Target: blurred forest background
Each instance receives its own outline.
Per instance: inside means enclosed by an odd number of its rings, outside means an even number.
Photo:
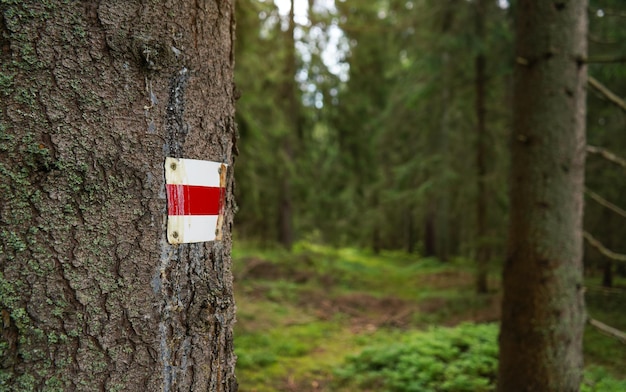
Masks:
[[[453,326],[463,322],[494,322],[498,319],[499,279],[506,239],[513,55],[513,18],[516,2],[503,0],[293,0],[237,0],[236,84],[241,94],[237,109],[241,151],[236,163],[238,212],[236,217],[234,250],[239,320],[236,342],[241,390],[430,390],[421,383],[412,389],[400,381],[396,388],[367,377],[364,363],[373,359],[345,359],[373,343],[397,341],[396,331],[421,330],[434,324]],[[589,312],[624,331],[626,319],[622,314],[626,287],[626,224],[626,115],[622,98],[626,96],[626,4],[623,0],[591,0],[589,7],[589,75],[587,131],[589,148],[586,185],[585,228],[587,241],[585,263]],[[587,363],[609,368],[590,372],[616,378],[614,386],[602,386],[593,375],[587,377],[587,390],[624,390],[624,346],[589,330],[585,345]],[[477,391],[493,388],[493,372],[481,382],[436,390]],[[461,333],[495,342],[497,330]],[[386,373],[384,379],[403,379]],[[351,371],[361,379],[350,378]]]

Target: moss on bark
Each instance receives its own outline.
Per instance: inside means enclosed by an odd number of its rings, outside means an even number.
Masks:
[[[178,144],[184,157],[222,161],[231,165],[234,136],[232,81],[232,2],[216,2],[166,1],[155,8],[138,1],[70,3],[62,1],[22,1],[0,0],[2,49],[0,53],[0,174],[7,180],[0,182],[1,227],[0,286],[1,338],[0,384],[11,390],[82,391],[102,390],[236,390],[231,328],[235,318],[230,267],[230,230],[222,243],[170,246],[165,240],[164,156],[171,152],[165,141]],[[172,92],[172,79],[187,69],[186,88],[177,96],[183,108],[171,122],[168,106]],[[232,224],[232,195],[228,196],[226,228]]]

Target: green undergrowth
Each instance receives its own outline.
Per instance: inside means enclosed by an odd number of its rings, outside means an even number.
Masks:
[[[453,263],[445,264],[431,258],[418,258],[417,256],[399,252],[384,252],[377,254],[351,248],[336,249],[309,243],[298,243],[290,253],[280,249],[259,250],[235,247],[232,252],[235,263],[235,274],[244,272],[256,260],[264,262],[283,273],[278,279],[265,279],[272,281],[288,281],[300,283],[303,279],[315,286],[326,283],[326,287],[338,292],[342,291],[351,292],[362,290],[377,296],[391,295],[411,300],[430,295],[427,286],[422,285],[421,278],[431,273],[450,271],[456,274],[458,265]]]
[[[498,326],[493,324],[462,324],[453,328],[432,328],[427,331],[409,332],[394,344],[368,347],[357,355],[349,356],[343,366],[336,369],[338,390],[347,391],[361,390],[387,392],[494,392],[497,372],[497,344]],[[618,392],[626,390],[626,381],[616,379],[604,367],[590,366],[585,372],[581,392]]]
[[[235,331],[235,350],[238,357],[237,374],[241,390],[258,392],[288,390],[332,390],[333,369],[343,363],[347,355],[354,354],[373,343],[392,342],[402,335],[402,329],[427,325],[435,312],[444,318],[445,308],[422,315],[418,307],[422,300],[429,301],[440,293],[443,301],[465,296],[456,288],[433,289],[424,279],[430,275],[454,270],[454,266],[441,263],[433,259],[421,259],[401,253],[383,253],[378,255],[354,249],[336,249],[308,243],[299,243],[291,253],[280,249],[260,249],[234,245],[233,256],[238,320]],[[397,311],[405,315],[400,329],[384,325],[380,321],[394,316]]]
[[[497,327],[492,324],[462,324],[455,328],[432,328],[427,331],[409,332],[394,344],[369,347],[357,355],[348,357],[346,365],[336,370],[339,384],[348,390],[361,390],[421,392],[437,391],[444,392],[484,392],[493,390],[497,366]]]
[[[499,315],[499,283],[496,275],[490,277],[491,293],[484,295],[475,295],[471,263],[461,260],[446,263],[395,252],[377,254],[352,248],[336,249],[309,243],[298,243],[290,253],[280,249],[262,249],[235,242],[233,256],[238,320],[235,330],[235,351],[238,356],[237,375],[241,390],[252,392],[287,391],[493,391],[497,352],[497,322]],[[626,390],[626,384],[622,380],[626,357],[623,345],[588,328],[585,345],[587,369],[582,390],[586,392],[613,392]],[[610,302],[592,298],[589,302],[591,316],[618,328],[626,329],[626,315],[622,316],[623,302]]]

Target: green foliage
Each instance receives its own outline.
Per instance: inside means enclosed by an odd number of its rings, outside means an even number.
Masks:
[[[359,386],[369,386],[376,385],[378,391],[401,392],[408,391],[423,392],[484,392],[494,390],[494,383],[497,365],[497,350],[496,339],[498,330],[496,325],[488,324],[481,325],[471,324],[463,324],[456,328],[434,328],[424,332],[410,334],[395,344],[378,347],[368,348],[358,355],[349,358],[346,367],[336,370],[341,380],[355,383]]]
[[[238,320],[235,331],[235,351],[238,356],[237,372],[242,388],[246,390],[269,391],[281,390],[280,384],[287,378],[315,380],[332,378],[332,368],[341,364],[347,354],[353,354],[362,347],[377,342],[389,342],[397,339],[398,333],[372,327],[369,320],[381,320],[386,317],[378,316],[376,312],[385,311],[384,306],[370,309],[369,305],[384,304],[386,298],[403,298],[407,301],[419,302],[421,292],[416,292],[414,283],[409,285],[406,281],[433,272],[448,270],[450,266],[432,259],[419,260],[414,256],[401,252],[385,252],[381,255],[353,248],[337,249],[307,242],[296,243],[291,253],[275,247],[258,251],[235,240],[236,245],[233,250],[234,272],[237,282],[236,298],[238,309]],[[367,334],[353,333],[350,319],[356,315],[364,320],[357,323],[358,328],[371,328]],[[345,308],[335,308],[334,302],[347,300]],[[419,322],[420,317],[407,317],[407,323]],[[351,298],[364,299],[364,302],[350,303]]]
[[[491,33],[482,43],[473,34],[473,3],[411,2],[402,1],[338,2],[331,8],[315,6],[308,11],[309,23],[297,23],[295,37],[298,59],[299,126],[297,132],[289,125],[289,110],[283,98],[286,84],[295,80],[284,72],[284,63],[291,50],[285,31],[286,20],[270,2],[248,0],[238,3],[237,84],[243,93],[237,109],[242,151],[238,166],[240,212],[235,229],[247,239],[275,240],[281,199],[286,193],[280,181],[287,176],[296,236],[301,239],[311,235],[331,244],[380,249],[403,249],[433,253],[432,244],[425,246],[426,220],[433,220],[437,257],[470,253],[474,245],[474,208],[476,181],[474,170],[474,129],[473,64],[477,52],[487,52],[490,75],[487,98],[489,143],[492,147],[486,160],[493,163],[484,179],[491,195],[488,242],[495,256],[501,252],[507,203],[507,171],[506,140],[509,112],[503,109],[510,69],[511,36],[508,13],[494,4],[487,8],[486,27]],[[322,54],[336,38],[335,64],[329,64]],[[291,142],[292,158],[285,155],[285,139]]]
[[[261,260],[272,265],[277,271],[277,276],[268,286],[266,296],[273,300],[287,302],[296,298],[300,290],[314,287],[330,280],[334,285],[327,288],[326,294],[330,295],[353,291],[360,291],[379,297],[390,295],[413,300],[426,297],[430,294],[437,296],[442,293],[430,293],[425,286],[420,292],[416,292],[414,283],[406,284],[408,279],[416,280],[425,275],[435,272],[456,274],[471,268],[454,263],[443,263],[434,258],[418,258],[417,256],[397,251],[384,251],[379,254],[370,251],[353,248],[335,248],[305,241],[300,241],[294,245],[292,253],[279,249],[267,249],[260,252],[235,246],[232,257],[236,260]],[[235,274],[241,273],[242,265],[235,261]],[[301,277],[306,283],[290,281],[288,277]],[[445,295],[457,296],[459,289]]]
[[[597,366],[592,366],[585,371],[585,378],[581,386],[581,392],[621,392],[626,390],[626,380],[616,380],[605,368]]]
[[[304,325],[293,326],[285,330],[272,330],[259,333],[251,333],[241,337],[237,342],[238,367],[243,368],[263,368],[276,363],[279,359],[299,357],[304,356],[312,350],[324,335],[329,326],[315,323],[308,323]]]
[[[453,325],[462,321],[497,320],[497,308],[492,300],[499,294],[474,295],[471,264],[461,258],[444,263],[433,258],[421,258],[399,251],[384,251],[379,254],[358,248],[335,248],[304,241],[295,244],[292,253],[278,247],[259,250],[249,244],[236,240],[233,255],[238,321],[235,332],[235,349],[238,356],[237,373],[242,389],[263,392],[298,389],[292,385],[285,388],[285,380],[290,379],[305,390],[315,381],[328,387],[320,391],[346,392],[359,390],[394,391],[428,390],[428,382],[451,391],[489,391],[494,389],[497,346],[497,326],[493,324],[462,324],[457,328],[428,328],[434,325]],[[585,333],[585,362],[589,367],[582,385],[583,392],[621,392],[626,357],[622,346],[589,326]],[[622,330],[626,329],[623,298],[616,296],[607,297],[602,292],[587,291],[589,315]],[[400,327],[384,323],[386,318],[406,309],[411,312]],[[402,308],[385,309],[391,300],[404,304]],[[352,298],[366,298],[365,302],[345,302]],[[381,310],[375,304],[385,304]]]
[[[427,331],[408,334],[394,344],[372,346],[365,349],[358,355],[348,357],[345,366],[336,369],[339,384],[359,387],[376,387],[377,391],[394,392],[482,392],[494,391],[497,371],[497,344],[498,326],[494,324],[462,324],[454,328],[433,328]],[[626,380],[617,379],[606,368],[599,366],[592,366],[586,369],[581,392],[617,392],[626,390]]]

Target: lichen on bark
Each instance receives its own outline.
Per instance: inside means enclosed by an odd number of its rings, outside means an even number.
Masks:
[[[165,240],[165,210],[163,163],[166,154],[231,163],[235,136],[232,89],[232,2],[220,2],[220,14],[214,1],[164,1],[156,8],[139,1],[105,1],[80,3],[0,0],[0,50],[0,174],[7,180],[0,182],[1,227],[0,272],[0,384],[12,390],[85,391],[203,390],[236,391],[231,338],[234,312],[230,266],[230,231],[221,243],[170,246]],[[225,227],[232,225],[233,195],[227,195]],[[227,182],[232,189],[231,171]]]

